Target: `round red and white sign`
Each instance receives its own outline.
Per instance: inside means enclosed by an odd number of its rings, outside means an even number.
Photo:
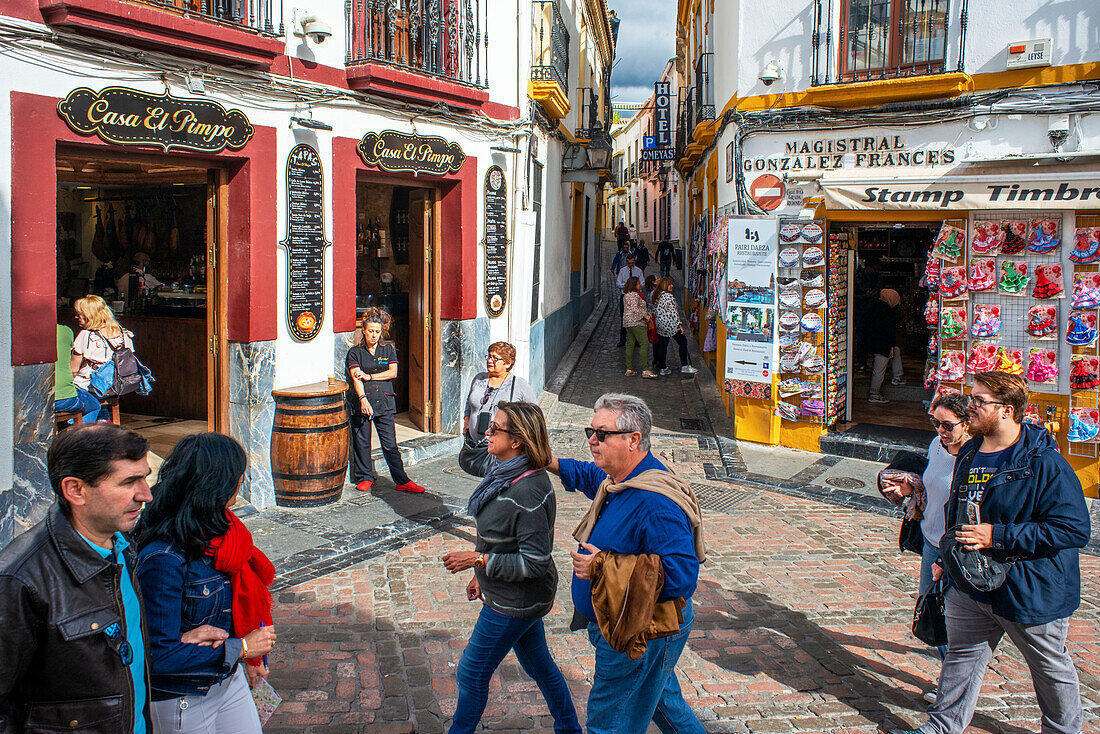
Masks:
[[[750,196],[759,207],[765,211],[772,211],[780,207],[785,199],[785,186],[782,180],[773,174],[765,174],[755,178],[750,187]]]

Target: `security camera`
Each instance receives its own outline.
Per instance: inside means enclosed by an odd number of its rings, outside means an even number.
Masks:
[[[332,29],[328,24],[321,20],[317,16],[300,9],[294,9],[293,22],[294,35],[301,37],[307,37],[313,42],[318,44],[322,43],[332,35]]]
[[[771,86],[773,83],[782,78],[783,71],[781,66],[778,62],[773,60],[768,63],[760,72],[758,76],[759,80],[766,86]]]

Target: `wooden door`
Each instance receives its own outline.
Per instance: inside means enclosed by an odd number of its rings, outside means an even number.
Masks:
[[[224,314],[227,301],[228,281],[226,264],[227,260],[227,228],[226,219],[228,190],[225,172],[219,169],[210,169],[208,176],[208,198],[206,232],[206,282],[207,288],[206,347],[206,373],[205,377],[208,430],[228,432],[228,406],[227,331]]]
[[[421,430],[428,431],[432,428],[433,405],[431,399],[431,349],[433,329],[433,296],[435,285],[432,275],[432,250],[431,191],[424,189],[412,189],[409,194],[409,254],[410,258],[409,295],[409,364],[404,367],[408,372],[410,420]]]

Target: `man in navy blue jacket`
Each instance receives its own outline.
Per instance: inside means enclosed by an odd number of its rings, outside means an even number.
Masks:
[[[989,549],[995,558],[1015,559],[1002,586],[986,594],[966,593],[952,586],[945,597],[949,649],[941,673],[937,699],[929,711],[930,721],[910,734],[954,734],[964,732],[974,713],[985,670],[1002,636],[1007,632],[1029,666],[1040,709],[1044,734],[1080,734],[1084,722],[1077,672],[1065,646],[1070,617],[1080,604],[1079,548],[1086,545],[1092,532],[1080,482],[1057,448],[1056,442],[1044,428],[1021,422],[1029,399],[1027,384],[1022,377],[1000,372],[978,373],[969,401],[971,440],[961,450],[956,461],[951,496],[946,507],[948,529],[957,526],[956,540],[970,550]],[[942,567],[932,568],[935,579],[942,575]]]
[[[691,519],[676,501],[655,492],[630,487],[608,493],[589,538],[573,555],[572,599],[577,613],[588,620],[587,631],[595,650],[596,669],[587,707],[587,734],[633,734],[646,731],[651,720],[666,734],[705,734],[701,723],[684,700],[674,667],[686,644],[693,622],[692,599],[697,584],[700,560]],[[676,635],[648,641],[644,655],[636,660],[612,648],[600,633],[593,607],[589,565],[600,550],[626,554],[659,554],[665,582],[657,601],[684,598],[683,623]],[[633,396],[609,393],[598,399],[590,427],[585,429],[595,463],[553,458],[547,469],[560,475],[566,491],[580,491],[592,500],[605,479],[619,485],[649,470],[669,471],[649,450],[653,414],[643,400]]]

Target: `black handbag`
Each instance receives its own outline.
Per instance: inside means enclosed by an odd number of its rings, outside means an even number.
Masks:
[[[1001,587],[1004,583],[1015,559],[1009,560],[996,557],[988,550],[969,550],[957,541],[956,534],[960,526],[955,526],[946,531],[939,544],[940,554],[945,571],[962,590],[968,593],[987,593]]]
[[[912,632],[915,637],[930,646],[939,647],[948,645],[943,584],[942,580],[930,585],[928,589],[918,599],[914,610],[912,626]]]
[[[905,518],[902,522],[899,537],[899,548],[901,552],[908,551],[921,555],[923,554],[924,538],[923,533],[921,529],[920,520]]]
[[[465,433],[463,442],[458,458],[460,468],[467,473],[478,478],[483,478],[487,473],[492,459],[485,443],[473,444]]]

